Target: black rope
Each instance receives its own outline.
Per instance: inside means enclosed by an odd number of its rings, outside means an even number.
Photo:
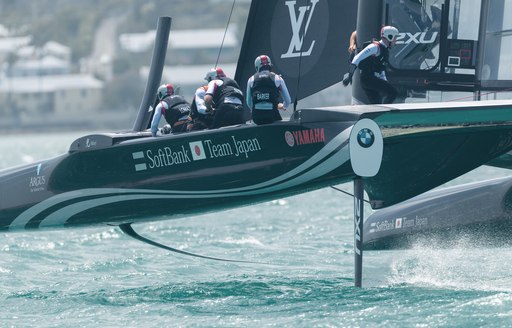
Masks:
[[[230,14],[228,18],[228,22],[227,22],[225,30],[219,51],[216,62],[215,67],[217,67],[220,57],[223,46],[227,32],[227,30],[229,26],[230,21],[234,8],[236,0],[233,0],[233,3]]]
[[[302,53],[302,49],[300,49],[299,63],[298,68],[298,74],[296,90],[295,95],[293,111],[295,114],[298,101],[298,97],[300,84],[301,72]]]
[[[352,197],[354,197],[354,195],[349,193],[334,186],[329,186],[332,188],[336,190]],[[368,200],[364,199],[363,200],[363,201],[369,204],[371,203]]]

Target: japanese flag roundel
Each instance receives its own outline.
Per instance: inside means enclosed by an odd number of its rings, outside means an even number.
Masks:
[[[351,165],[355,174],[362,177],[370,177],[374,176],[378,173],[382,161],[383,149],[383,140],[381,131],[378,125],[371,119],[364,118],[356,122],[352,129],[349,142],[349,149]]]

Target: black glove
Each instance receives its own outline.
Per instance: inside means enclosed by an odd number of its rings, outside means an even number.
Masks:
[[[348,84],[352,84],[352,78],[356,68],[358,67],[354,64],[351,64],[350,69],[349,67],[349,72],[345,74],[342,82],[344,86],[348,86]]]
[[[347,84],[352,84],[352,75],[350,73],[346,73],[344,76],[343,80],[342,82],[345,87],[349,85]]]

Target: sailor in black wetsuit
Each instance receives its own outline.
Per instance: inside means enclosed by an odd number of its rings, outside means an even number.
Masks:
[[[157,95],[159,102],[155,109],[155,111],[151,125],[151,131],[153,136],[157,136],[158,127],[162,114],[170,127],[170,132],[174,133],[181,132],[185,132],[190,112],[190,104],[185,99],[185,98],[179,95],[174,95],[174,87],[170,84],[163,84],[158,88]]]
[[[228,78],[220,67],[212,69],[206,74],[205,78],[208,82],[208,88],[204,97],[205,104],[208,113],[213,114],[213,120],[210,129],[215,129],[224,126],[243,124],[245,123],[243,107],[243,94],[238,84],[235,80]]]
[[[349,72],[343,80],[345,86],[352,82],[352,77],[356,68],[360,68],[360,76],[361,86],[365,92],[371,104],[388,104],[393,102],[397,95],[397,91],[387,80],[385,71],[389,56],[389,49],[396,43],[396,39],[399,33],[398,29],[392,26],[384,26],[381,30],[381,40],[372,42],[354,57],[351,64]]]
[[[260,55],[255,60],[255,68],[257,73],[250,77],[247,83],[246,98],[247,106],[251,109],[253,122],[259,125],[283,120],[278,110],[285,110],[291,104],[291,99],[288,90],[284,81],[280,76],[271,71],[272,64],[270,58],[266,55]],[[282,98],[283,102],[279,102]]]

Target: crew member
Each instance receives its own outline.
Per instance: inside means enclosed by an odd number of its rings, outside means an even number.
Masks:
[[[206,108],[206,112],[213,116],[213,120],[210,129],[215,129],[224,126],[243,124],[245,124],[243,108],[243,94],[237,82],[231,78],[227,77],[221,68],[217,66],[217,68],[212,69],[206,74],[205,79],[208,83],[208,88],[205,94],[204,99]]]
[[[157,95],[159,102],[155,109],[155,110],[151,125],[151,131],[153,136],[157,136],[158,126],[162,114],[171,128],[161,130],[165,133],[173,132],[171,133],[185,132],[190,112],[190,105],[182,96],[174,94],[174,87],[170,84],[162,84],[157,91]]]
[[[207,109],[204,101],[204,97],[208,88],[208,85],[205,85],[198,88],[195,93],[193,100],[191,104],[191,111],[189,117],[189,121],[187,127],[187,131],[203,130],[209,128],[212,124],[213,120],[213,116],[207,113]]]
[[[255,65],[256,73],[250,77],[247,83],[246,98],[246,104],[251,109],[252,115],[252,119],[257,125],[266,124],[283,120],[278,110],[285,110],[291,104],[291,99],[284,80],[277,74],[271,72],[272,64],[270,58],[266,55],[261,55],[255,58]],[[283,102],[279,102],[282,98]]]
[[[370,102],[374,104],[388,104],[393,102],[397,95],[397,90],[387,81],[386,72],[385,72],[389,57],[389,48],[395,45],[397,37],[399,33],[398,29],[392,26],[384,26],[381,30],[381,40],[372,42],[354,57],[351,63],[350,69],[343,80],[344,87],[352,83],[352,77],[356,68],[360,68],[360,78],[361,86],[365,92]]]

